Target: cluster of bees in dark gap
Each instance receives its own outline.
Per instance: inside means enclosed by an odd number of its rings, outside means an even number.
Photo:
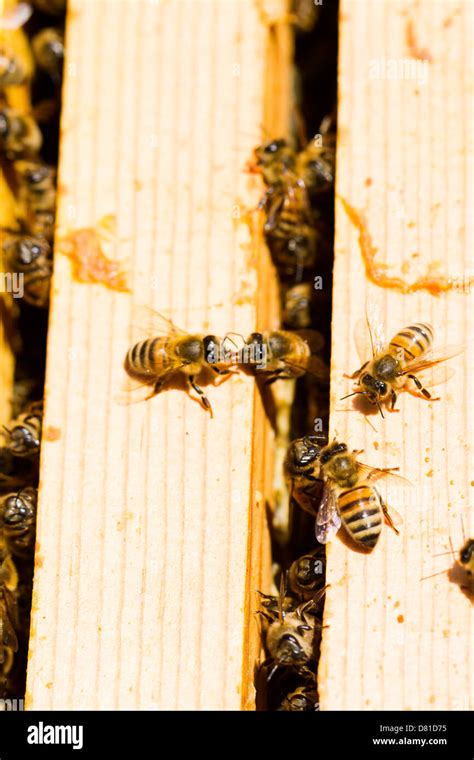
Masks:
[[[22,284],[22,296],[12,298],[7,307],[13,321],[11,342],[15,352],[15,371],[10,420],[0,431],[0,698],[23,698],[25,687],[33,572],[38,479],[42,425],[46,337],[50,287],[53,265],[53,243],[56,202],[56,171],[58,152],[64,42],[65,0],[35,0],[29,10],[28,18],[20,18],[16,27],[2,28],[0,42],[0,158],[4,177],[14,200],[14,217],[1,231],[3,271],[15,275]],[[23,31],[28,41],[27,56],[17,42]],[[15,5],[10,16],[15,18]],[[27,101],[27,108],[18,106]],[[29,8],[24,4],[16,9]]]
[[[307,473],[310,456],[321,451],[321,440],[307,436],[308,420],[319,420],[321,430],[327,430],[329,403],[329,364],[333,251],[336,120],[337,6],[294,3],[295,45],[294,89],[296,107],[293,126],[294,139],[269,139],[256,149],[253,170],[261,173],[266,190],[259,205],[264,214],[264,235],[279,278],[282,327],[300,335],[313,347],[318,346],[327,373],[309,371],[297,379],[290,429],[294,440],[285,460],[285,474],[289,483],[290,505],[288,532],[283,535],[271,528],[275,586],[280,594],[272,596],[260,594],[259,618],[266,659],[255,668],[256,710],[313,711],[318,709],[317,675],[325,589],[325,546],[316,542],[314,536],[314,508],[303,510],[298,507],[311,497],[312,506],[321,493],[320,481],[297,479],[292,468],[291,453],[296,444],[300,458],[297,467]],[[304,441],[305,453],[298,447],[297,441]],[[307,130],[315,136],[308,141]]]

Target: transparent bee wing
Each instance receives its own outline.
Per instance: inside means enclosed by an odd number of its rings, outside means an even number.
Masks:
[[[291,368],[301,369],[320,380],[329,380],[329,368],[322,359],[316,356],[311,356],[301,360],[301,362],[295,361],[287,361],[285,358],[285,364]]]
[[[370,299],[366,304],[366,323],[368,328],[372,352],[372,356],[383,350],[387,343],[383,327],[383,321],[382,319],[379,305],[376,299]]]
[[[341,520],[337,510],[337,497],[333,490],[325,483],[323,494],[316,519],[315,530],[316,537],[319,543],[325,544],[331,540],[337,533],[341,525]]]
[[[357,461],[357,464],[361,475],[366,476],[366,478],[372,482],[383,479],[386,484],[401,487],[407,487],[412,485],[410,481],[390,470],[375,468],[361,462]]]
[[[423,384],[428,387],[441,384],[447,381],[454,374],[454,370],[450,367],[442,366],[442,363],[462,353],[465,348],[463,345],[451,345],[440,348],[435,351],[431,351],[424,356],[405,365],[403,374],[412,374],[417,376],[421,381],[423,376]]]
[[[390,505],[387,509],[388,514],[391,522],[396,526],[402,526],[404,521],[402,517],[398,511],[396,510]]]
[[[325,340],[323,335],[319,332],[315,330],[309,329],[303,329],[299,330],[291,331],[299,335],[310,347],[312,354],[322,350],[325,344]]]
[[[145,305],[138,305],[133,308],[131,322],[133,334],[135,335],[137,340],[141,337],[176,337],[190,334],[175,325],[169,318]]]

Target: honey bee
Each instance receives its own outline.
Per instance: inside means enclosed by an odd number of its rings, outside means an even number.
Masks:
[[[275,139],[260,146],[255,149],[256,164],[260,171],[264,182],[271,194],[278,190],[283,182],[286,175],[295,168],[295,152],[289,145],[285,139]]]
[[[322,449],[319,458],[319,471],[324,483],[323,497],[319,506],[316,519],[316,539],[324,545],[336,534],[342,524],[353,541],[361,548],[372,551],[379,539],[384,519],[397,534],[399,533],[380,494],[371,481],[382,478],[390,479],[400,485],[406,485],[407,481],[387,469],[372,468],[356,460],[357,451],[349,453],[346,444],[335,441]]]
[[[11,107],[3,106],[0,109],[0,151],[4,153],[7,158],[13,160],[23,157],[36,154],[40,150],[42,143],[42,135],[40,130],[34,119],[29,115],[21,113]]]
[[[25,69],[13,52],[2,46],[0,48],[0,88],[8,87],[14,85],[18,85],[24,83],[27,77]]]
[[[310,711],[314,711],[318,710],[317,701],[317,691],[314,682],[297,687],[286,695],[277,709],[279,711],[299,711],[303,712]]]
[[[49,244],[46,240],[22,235],[11,235],[4,241],[3,248],[7,265],[12,271],[23,275],[24,295],[24,300],[31,305],[44,308],[48,306],[51,278],[53,265],[51,255],[51,249]]]
[[[53,241],[56,201],[56,170],[44,162],[20,160],[15,163],[15,169],[19,178],[19,199],[26,209],[26,219],[28,230],[33,237],[44,237],[49,243]]]
[[[379,539],[384,518],[398,535],[398,531],[381,496],[374,486],[373,481],[383,478],[392,480],[398,485],[407,485],[408,481],[394,474],[392,470],[373,468],[356,460],[357,451],[349,453],[346,444],[336,442],[320,448],[316,437],[309,436],[295,441],[290,444],[285,465],[287,477],[291,484],[291,492],[294,499],[303,509],[316,516],[316,538],[323,545],[333,538],[342,524],[351,538],[359,547],[372,550]],[[323,495],[319,503],[318,481],[323,483]]]
[[[305,270],[313,268],[316,261],[320,235],[313,212],[309,204],[305,187],[295,182],[293,177],[285,176],[283,182],[282,191],[271,196],[271,200],[266,209],[266,220],[264,226],[264,233],[275,264],[281,275],[287,278],[295,278],[297,282],[301,281]]]
[[[315,595],[323,589],[325,585],[325,553],[323,547],[318,547],[313,551],[298,558],[291,565],[288,574],[288,584],[290,593],[301,602],[305,602],[314,599]]]
[[[323,135],[318,135],[311,140],[305,148],[297,154],[295,172],[298,178],[304,185],[310,197],[312,198],[326,192],[334,186],[335,172],[335,135],[331,133]]]
[[[61,30],[54,28],[44,28],[35,35],[32,40],[32,46],[33,52],[37,65],[49,74],[57,83],[60,79],[63,65],[64,55],[64,36]]]
[[[293,667],[297,669],[305,667],[314,657],[314,643],[315,619],[308,614],[308,610],[314,606],[311,600],[291,610],[284,610],[282,604],[278,613],[268,609],[261,613],[268,623],[265,633],[265,643],[269,657],[273,660],[275,668],[280,666]]]
[[[387,345],[379,322],[375,322],[372,315],[367,315],[367,321],[371,343],[372,359],[365,361],[359,369],[349,377],[357,381],[354,392],[342,398],[347,398],[358,394],[363,396],[372,404],[377,406],[383,418],[382,404],[393,411],[397,400],[397,393],[407,391],[413,395],[430,400],[434,400],[422,381],[424,373],[430,371],[425,382],[429,387],[446,381],[451,376],[444,367],[438,367],[442,362],[460,353],[463,349],[459,346],[449,347],[436,354],[432,351],[433,335],[433,328],[425,323],[413,323],[399,331]]]
[[[18,584],[18,574],[0,531],[0,691],[7,688],[7,678],[12,668],[15,654],[18,650],[18,641],[16,631],[18,624],[17,606],[15,596]]]
[[[14,557],[25,558],[30,558],[34,548],[37,502],[37,489],[30,487],[26,487],[16,493],[6,495],[0,502],[0,528],[3,532],[8,549]]]
[[[314,291],[310,282],[302,282],[287,289],[284,295],[284,306],[282,318],[283,323],[291,329],[297,330],[310,328],[312,321],[312,317],[311,313],[312,307],[312,297]]]
[[[149,398],[159,393],[167,382],[175,375],[180,374],[187,378],[188,392],[192,388],[198,395],[203,408],[213,416],[211,404],[204,392],[196,383],[196,377],[205,369],[210,369],[217,375],[232,375],[227,366],[233,363],[230,354],[225,348],[225,341],[213,335],[190,334],[176,327],[172,321],[153,311],[152,316],[155,324],[152,329],[155,337],[144,340],[132,346],[128,351],[125,362],[125,369],[129,376],[141,382],[140,384],[154,386]]]
[[[317,436],[304,436],[304,437],[293,440],[288,447],[284,463],[284,472],[290,488],[290,498],[294,499],[302,509],[312,515],[316,514],[320,499],[322,484],[319,459],[321,452],[321,438]]]
[[[279,379],[295,379],[308,372],[321,380],[326,380],[328,376],[328,369],[322,359],[316,355],[316,351],[322,348],[323,341],[322,336],[315,331],[295,332],[280,330],[263,333],[253,332],[247,340],[244,349],[240,349],[239,364],[248,365],[257,376],[265,377],[265,383],[270,384]]]
[[[8,450],[16,457],[34,459],[39,455],[42,425],[42,403],[40,402],[31,405],[29,409],[12,422],[10,428],[4,428],[8,436]]]

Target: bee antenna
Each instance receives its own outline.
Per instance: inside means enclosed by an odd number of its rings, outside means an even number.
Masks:
[[[466,537],[465,532],[463,519],[462,514],[460,517],[461,521],[461,525],[462,531],[463,540],[465,543]]]
[[[365,391],[356,391],[352,393],[340,398],[339,400],[344,400],[355,395],[367,395],[367,392]]]
[[[3,430],[5,430],[11,437],[11,432],[13,432],[4,425],[2,425]]]
[[[449,536],[449,540],[451,553],[453,560],[454,561],[456,561],[456,558],[452,542],[451,536]]]
[[[377,400],[377,406],[378,408],[382,418],[384,418],[384,414],[383,413],[382,408],[379,402]]]

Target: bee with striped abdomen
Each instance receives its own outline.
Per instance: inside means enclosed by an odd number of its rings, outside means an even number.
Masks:
[[[11,423],[9,428],[3,427],[8,435],[8,448],[15,457],[33,459],[38,456],[40,448],[42,425],[42,402],[32,403],[27,410]]]
[[[37,490],[31,486],[7,495],[0,501],[0,529],[3,533],[8,550],[15,557],[26,558],[30,557],[34,549],[37,503]]]
[[[44,308],[48,306],[53,265],[50,245],[45,239],[26,236],[19,234],[13,234],[6,238],[3,245],[3,249],[7,265],[13,272],[23,275],[23,286],[24,290],[23,297],[26,302],[37,307]]]
[[[396,533],[399,533],[378,490],[373,486],[373,481],[381,478],[390,479],[398,485],[407,485],[407,481],[387,470],[370,467],[356,460],[357,451],[349,453],[346,444],[335,441],[322,449],[319,458],[319,472],[324,484],[323,496],[316,516],[316,537],[319,542],[325,544],[337,533],[341,524],[354,542],[361,548],[372,550],[378,542],[381,532],[384,518]]]
[[[445,382],[450,376],[445,367],[440,367],[441,363],[461,352],[463,347],[457,346],[449,347],[436,353],[432,353],[433,333],[432,327],[424,323],[413,323],[399,331],[387,345],[379,322],[375,322],[368,314],[367,319],[371,343],[372,359],[366,360],[358,370],[349,377],[356,380],[354,392],[342,398],[347,398],[354,395],[362,395],[372,404],[376,405],[383,417],[382,405],[386,405],[393,412],[399,391],[405,391],[428,400],[434,400],[422,381],[429,387]]]
[[[301,439],[297,439],[290,444],[285,464],[286,476],[290,484],[292,497],[306,511],[316,516],[316,539],[324,545],[336,534],[342,523],[355,544],[370,550],[374,548],[380,535],[384,518],[394,530],[398,533],[381,496],[373,484],[378,478],[390,479],[398,485],[408,485],[407,481],[396,475],[391,470],[374,468],[359,462],[356,458],[357,452],[350,453],[344,443],[335,442],[321,448],[318,442],[321,438],[314,436],[308,436]],[[321,483],[323,487],[322,499],[319,498]]]
[[[172,321],[157,313],[146,310],[154,323],[150,330],[155,337],[138,342],[129,349],[125,362],[125,368],[130,377],[154,389],[148,398],[159,393],[170,379],[177,374],[182,374],[186,378],[188,389],[192,388],[198,394],[201,405],[212,415],[212,408],[208,398],[196,382],[196,377],[205,369],[211,370],[217,375],[232,375],[229,366],[236,363],[231,354],[225,350],[225,341],[213,335],[190,334],[176,327]]]

